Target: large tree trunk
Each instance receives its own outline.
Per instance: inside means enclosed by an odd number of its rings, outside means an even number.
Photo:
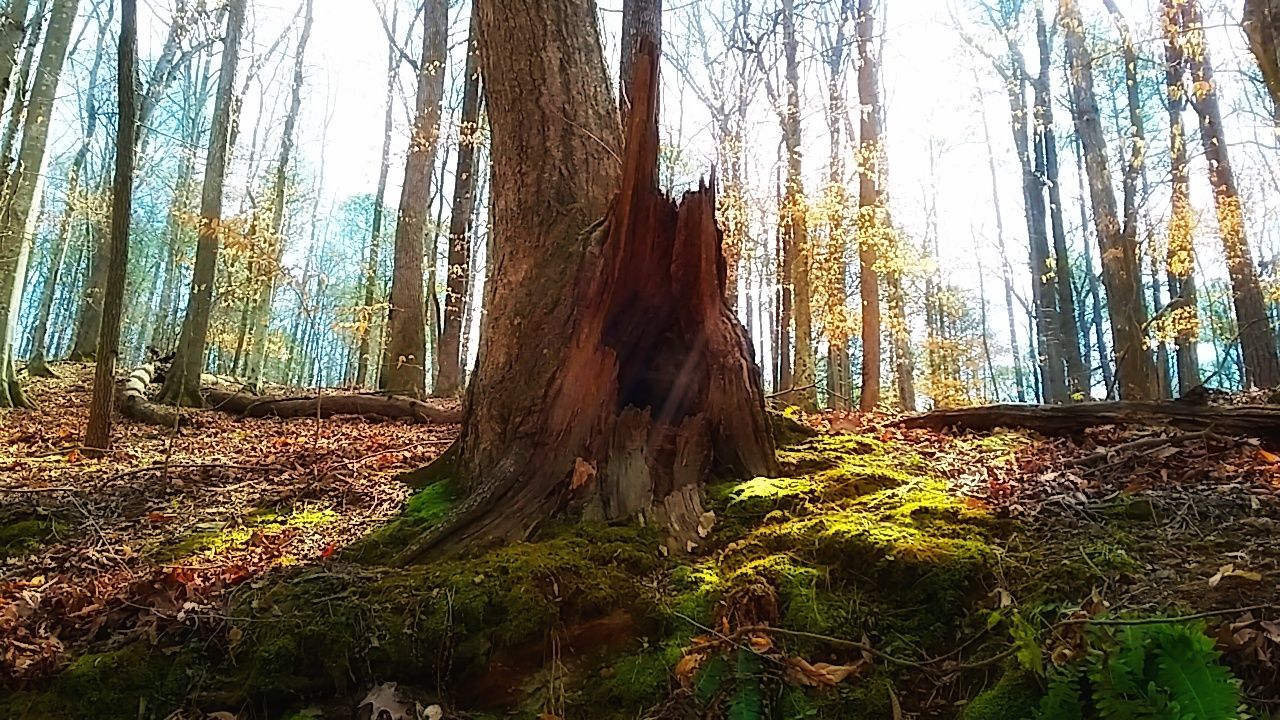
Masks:
[[[1268,389],[1280,385],[1280,357],[1277,353],[1276,336],[1268,317],[1245,225],[1245,217],[1230,158],[1213,68],[1203,26],[1203,19],[1196,0],[1185,0],[1181,6],[1181,42],[1195,50],[1186,54],[1192,82],[1190,101],[1200,118],[1200,133],[1216,207],[1219,230],[1232,288],[1232,295],[1245,368],[1245,384]]]
[[[1249,39],[1251,47],[1258,61],[1264,80],[1276,106],[1280,108],[1280,0],[1245,0],[1244,7],[1243,27]]]
[[[1092,58],[1083,34],[1083,23],[1076,0],[1061,0],[1059,18],[1064,34],[1070,73],[1070,89],[1074,104],[1076,128],[1083,146],[1095,227],[1099,243],[1116,356],[1116,372],[1119,397],[1128,400],[1146,400],[1156,396],[1154,363],[1146,347],[1146,306],[1141,291],[1141,278],[1136,247],[1126,237],[1118,217],[1106,146],[1094,92]]]
[[[262,383],[270,324],[271,308],[285,248],[285,238],[283,233],[288,175],[295,142],[295,130],[301,108],[306,52],[313,25],[313,0],[306,0],[303,23],[296,52],[289,107],[282,132],[279,158],[276,165],[272,188],[273,192],[269,233],[274,247],[273,262],[260,279],[259,291],[253,310],[253,333],[248,360],[247,381],[251,387],[258,388]]]
[[[394,260],[388,312],[387,344],[379,383],[383,390],[419,398],[426,393],[427,348],[426,301],[424,294],[424,241],[443,97],[448,23],[446,3],[442,0],[427,0],[424,18],[424,41],[418,69],[415,120],[407,156],[395,236]]]
[[[582,507],[587,517],[610,519],[638,517],[668,529],[680,550],[697,541],[703,517],[700,482],[716,466],[744,477],[777,471],[758,370],[744,330],[724,300],[725,268],[715,216],[714,184],[686,194],[678,207],[657,190],[657,55],[646,42],[638,58],[621,175],[616,164],[617,128],[591,0],[481,0],[482,60],[492,131],[494,267],[476,371],[468,390],[463,432],[452,452],[453,470],[471,492],[452,518],[405,549],[403,561],[417,561],[433,549],[480,540],[522,538],[566,507]]]
[[[45,160],[51,113],[78,6],[78,0],[63,0],[54,4],[25,115],[24,130],[16,167],[11,177],[12,191],[0,222],[0,407],[26,407],[28,403],[18,383],[13,361],[13,340],[22,293],[29,250],[29,225],[34,219],[33,207]]]
[[[876,3],[872,0],[858,0],[858,14],[856,26],[858,58],[858,86],[860,107],[859,150],[859,207],[858,222],[862,353],[860,409],[867,413],[878,407],[881,391],[881,314],[879,294],[879,246],[889,231],[883,199],[882,164],[880,94],[877,59],[872,47],[875,37],[875,19]]]
[[[128,246],[131,220],[138,110],[135,84],[137,45],[137,19],[136,0],[121,0],[121,22],[117,58],[117,90],[118,104],[115,164],[109,246],[109,266],[103,306],[103,320],[99,339],[92,397],[85,439],[85,447],[99,451],[109,450],[115,393],[115,371],[118,352],[128,263]]]
[[[652,42],[661,52],[662,42],[662,26],[663,4],[662,0],[623,0],[619,71],[619,98],[620,116],[625,127],[632,103],[629,85],[634,75],[634,61],[639,46],[643,41]]]
[[[202,187],[199,229],[195,262],[189,295],[176,357],[162,390],[161,399],[170,404],[197,407],[201,405],[200,380],[205,364],[206,347],[220,243],[223,187],[227,158],[229,152],[232,98],[247,0],[229,0],[227,26],[211,129],[209,150]]]
[[[448,271],[442,329],[437,347],[437,376],[433,393],[442,396],[457,394],[462,386],[464,357],[462,353],[462,336],[465,331],[464,320],[470,292],[471,230],[475,204],[477,148],[482,139],[479,131],[480,109],[480,85],[478,16],[473,12],[468,37],[461,119],[458,131],[458,148],[449,234]]]

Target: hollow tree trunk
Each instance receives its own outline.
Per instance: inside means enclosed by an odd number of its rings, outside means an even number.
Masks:
[[[462,433],[449,457],[471,493],[451,518],[406,548],[401,559],[412,563],[433,550],[478,540],[522,538],[568,506],[581,507],[588,518],[619,519],[639,516],[668,529],[679,549],[697,541],[702,516],[701,481],[717,466],[743,477],[776,472],[772,435],[765,418],[760,375],[744,330],[724,299],[726,268],[715,221],[714,182],[686,194],[678,206],[657,190],[657,55],[652,44],[643,42],[630,95],[632,103],[621,175],[615,162],[616,126],[592,0],[482,0],[477,4],[485,42],[482,59],[492,130],[494,273],[475,375],[469,387]]]
[[[468,38],[461,120],[458,132],[458,153],[449,231],[448,268],[442,330],[438,341],[436,366],[438,373],[433,389],[434,394],[441,396],[457,394],[462,385],[464,360],[461,350],[465,311],[470,292],[471,232],[476,186],[476,155],[479,142],[480,90],[478,18],[473,12]]]

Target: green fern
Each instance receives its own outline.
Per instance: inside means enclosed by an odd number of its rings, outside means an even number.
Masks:
[[[1199,627],[1181,626],[1156,626],[1162,629],[1157,635],[1156,680],[1163,688],[1167,689],[1172,716],[1185,720],[1224,720],[1237,717],[1236,710],[1240,701],[1238,689],[1228,669],[1223,665],[1211,639]]]
[[[1081,720],[1084,716],[1084,706],[1081,688],[1081,670],[1077,666],[1056,670],[1049,675],[1047,691],[1041,702],[1039,710],[1036,716],[1036,720]]]
[[[1067,667],[1052,671],[1048,677],[1048,686],[1037,715],[1038,720],[1078,720],[1087,716],[1106,720],[1234,720],[1240,697],[1237,685],[1201,626],[1186,624],[1160,624],[1124,627],[1116,635],[1096,627],[1088,636],[1091,649],[1083,659]]]
[[[762,662],[758,654],[744,648],[738,650],[736,666],[734,672],[734,685],[727,714],[728,720],[763,720],[766,712],[764,696]]]

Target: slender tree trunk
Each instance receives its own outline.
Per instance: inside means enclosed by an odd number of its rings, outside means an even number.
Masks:
[[[879,250],[889,230],[883,198],[883,156],[878,62],[872,46],[875,36],[876,0],[858,0],[857,36],[859,101],[861,106],[859,136],[859,248],[860,294],[862,318],[862,352],[860,410],[870,412],[879,405],[881,388],[881,317],[879,293]]]
[[[92,396],[85,440],[86,448],[104,451],[110,447],[111,430],[115,391],[115,373],[121,330],[121,320],[127,275],[137,123],[136,71],[137,37],[137,19],[136,0],[121,0],[121,22],[117,58],[118,115],[109,256],[110,260]]]
[[[781,117],[783,141],[786,154],[786,176],[783,200],[783,233],[792,252],[791,280],[795,323],[795,358],[793,380],[788,400],[802,409],[813,411],[817,409],[816,360],[813,340],[810,272],[811,256],[807,222],[807,202],[803,185],[803,159],[800,110],[798,46],[794,0],[782,0],[782,38],[785,60],[786,105]]]
[[[0,145],[0,189],[6,205],[13,189],[10,180],[10,175],[14,161],[13,152],[20,133],[32,78],[31,70],[40,45],[42,28],[49,0],[40,0],[31,16],[26,32],[22,59],[17,72],[11,79],[12,69],[4,76],[5,95],[12,95],[12,101],[9,107],[9,116]],[[5,105],[0,101],[0,110]]]
[[[914,374],[915,361],[910,344],[910,336],[906,308],[906,298],[902,285],[901,272],[896,270],[886,274],[887,298],[890,311],[890,333],[895,363],[895,374],[899,409],[908,412],[914,412],[917,408]]]
[[[372,211],[370,240],[364,279],[364,303],[358,336],[358,356],[355,384],[360,387],[366,387],[370,384],[369,369],[378,367],[372,348],[374,305],[380,291],[379,275],[387,185],[390,168],[391,141],[394,128],[394,100],[399,59],[395,46],[389,42],[387,73],[388,77],[384,118],[384,133],[377,188]],[[394,33],[396,25],[396,17],[393,13],[391,24]]]
[[[283,231],[287,195],[286,188],[295,142],[295,132],[301,108],[306,52],[313,26],[313,0],[306,0],[302,28],[296,51],[289,106],[282,131],[281,146],[273,183],[273,193],[269,233],[274,247],[273,264],[260,280],[261,284],[254,308],[253,337],[248,360],[247,380],[251,388],[260,388],[263,378],[271,316],[271,309],[286,243]]]
[[[477,147],[481,140],[479,131],[480,109],[480,95],[478,16],[473,13],[469,31],[461,118],[449,233],[448,270],[442,332],[439,339],[436,365],[439,371],[433,390],[436,395],[444,396],[457,394],[462,387],[464,358],[460,355],[466,304],[470,295],[471,225],[475,203]]]
[[[1092,59],[1085,41],[1082,22],[1076,0],[1061,0],[1059,18],[1064,31],[1070,75],[1070,86],[1076,112],[1075,123],[1082,143],[1103,267],[1103,281],[1107,288],[1108,306],[1117,358],[1117,381],[1120,399],[1142,400],[1155,398],[1155,366],[1147,349],[1145,329],[1147,314],[1141,291],[1141,279],[1136,247],[1126,239],[1118,217],[1106,146],[1094,93]]]
[[[247,0],[229,0],[226,32],[210,136],[210,147],[202,186],[199,231],[196,256],[189,295],[176,357],[162,389],[162,400],[171,404],[197,407],[201,405],[200,382],[205,363],[208,332],[221,236],[222,196],[230,135],[232,98]]]
[[[1202,145],[1209,171],[1209,178],[1213,191],[1220,235],[1226,259],[1245,369],[1245,386],[1265,388],[1280,386],[1280,358],[1277,354],[1276,335],[1268,317],[1245,225],[1245,218],[1230,158],[1213,68],[1197,0],[1185,0],[1181,7],[1181,41],[1185,47],[1194,47],[1195,51],[1186,53],[1192,84],[1190,101],[1199,116]]]
[[[1046,25],[1041,7],[1037,4],[1036,13],[1040,66],[1036,95],[1038,135],[1045,161],[1045,178],[1043,183],[1047,188],[1053,241],[1053,271],[1057,302],[1058,337],[1067,373],[1067,388],[1072,399],[1086,399],[1088,390],[1089,374],[1082,357],[1080,332],[1076,319],[1076,307],[1063,213],[1063,205],[1059,178],[1060,172],[1057,143],[1052,106],[1052,84],[1050,78],[1052,58]]]
[[[847,105],[843,90],[845,81],[846,21],[854,9],[852,3],[844,2],[840,7],[837,32],[830,45],[824,48],[827,77],[827,96],[826,117],[830,142],[827,185],[828,231],[825,265],[827,304],[825,311],[828,346],[827,361],[828,408],[839,411],[849,410],[852,391],[849,343],[850,328],[846,282],[849,233],[847,208],[851,200],[845,184],[845,141],[842,122]]]
[[[1187,107],[1187,61],[1181,40],[1180,5],[1174,0],[1163,0],[1161,20],[1166,33],[1165,53],[1166,73],[1166,102],[1170,124],[1171,200],[1166,267],[1171,306],[1175,306],[1168,321],[1174,329],[1176,362],[1180,395],[1184,395],[1202,383],[1198,352],[1199,325],[1198,304],[1195,278],[1196,252],[1194,242],[1196,216],[1190,200],[1190,177],[1184,118]]]
[[[18,382],[13,360],[13,342],[30,247],[29,232],[36,215],[33,206],[45,161],[50,118],[79,0],[62,0],[55,3],[40,56],[25,116],[24,131],[16,165],[11,177],[12,191],[0,219],[0,407],[25,407],[30,406]]]
[[[992,202],[995,218],[997,241],[1003,257],[1002,266],[1005,304],[1007,311],[1012,365],[1014,373],[1017,402],[1027,402],[1026,383],[1023,371],[1021,350],[1019,345],[1014,305],[1014,295],[1012,274],[1008,257],[1004,226],[1000,200],[999,185],[993,146],[986,115],[983,110],[982,119],[983,137],[987,155],[992,193]],[[981,99],[977,102],[981,108]]]
[[[380,377],[381,388],[393,393],[421,398],[426,392],[427,347],[423,257],[427,215],[437,148],[444,84],[447,35],[447,4],[442,0],[427,0],[424,18],[424,37],[416,95],[415,118],[405,170],[395,236],[394,263],[389,301],[386,353]]]

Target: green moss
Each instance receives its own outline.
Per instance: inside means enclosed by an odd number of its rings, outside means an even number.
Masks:
[[[257,536],[277,534],[288,528],[308,528],[326,525],[338,519],[338,514],[331,509],[303,508],[290,513],[283,514],[273,510],[259,510],[249,514],[242,525],[234,526],[224,524],[217,529],[195,532],[175,542],[161,544],[150,550],[149,555],[156,560],[169,561],[200,555],[214,555],[247,545]]]
[[[561,529],[542,541],[508,545],[472,558],[461,558],[410,569],[334,566],[322,572],[301,572],[281,583],[238,595],[231,615],[250,618],[237,654],[245,688],[253,695],[284,698],[325,689],[342,691],[361,679],[436,677],[439,672],[462,678],[482,669],[493,650],[542,642],[549,628],[628,607],[641,617],[654,614],[642,581],[662,564],[655,536],[635,528],[577,526]]]
[[[461,494],[457,484],[448,478],[427,486],[411,497],[396,520],[363,538],[343,553],[343,557],[354,562],[376,564],[388,562],[414,539],[445,518],[455,505]]]
[[[0,701],[0,716],[17,720],[134,720],[166,717],[187,698],[192,679],[188,671],[191,667],[190,654],[185,650],[173,655],[162,653],[142,643],[136,643],[121,649],[84,655],[75,660],[40,690],[15,693]]]
[[[960,715],[960,720],[1028,720],[1035,717],[1042,693],[1039,687],[1022,672],[1013,671],[1005,674],[995,685],[981,693],[965,706]]]
[[[597,720],[614,717],[621,718],[641,717],[643,711],[656,705],[666,698],[672,687],[672,664],[667,654],[658,650],[649,649],[617,659],[608,663],[582,682],[583,688],[572,704],[578,708],[588,710],[586,717]]]
[[[52,518],[29,518],[11,520],[0,526],[0,559],[24,556],[33,552],[43,545],[56,539],[63,531],[62,525]]]

